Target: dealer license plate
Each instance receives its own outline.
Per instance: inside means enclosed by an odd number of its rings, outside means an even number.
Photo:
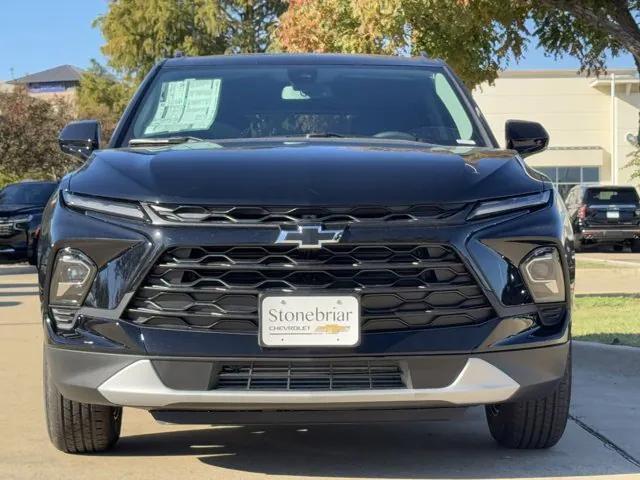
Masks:
[[[261,297],[260,314],[260,344],[267,347],[339,346],[356,346],[360,340],[360,309],[358,296],[349,295],[338,295],[334,296],[324,295],[265,295]]]

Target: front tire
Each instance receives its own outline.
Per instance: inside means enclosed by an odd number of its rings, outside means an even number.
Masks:
[[[93,453],[106,451],[113,447],[120,437],[122,413],[122,408],[82,403],[67,399],[59,392],[51,380],[48,366],[45,356],[44,367],[44,391],[47,428],[50,440],[57,449],[66,453]]]
[[[640,253],[640,239],[633,239],[631,245],[631,249],[633,253]]]
[[[574,243],[574,249],[575,253],[578,253],[583,251],[583,245],[581,241],[579,240],[575,240]]]
[[[30,254],[28,257],[27,262],[28,260],[29,265],[36,266],[37,266],[37,245],[38,244],[34,245]]]
[[[485,407],[488,424],[492,436],[501,446],[519,449],[542,449],[552,447],[559,441],[563,434],[568,420],[571,389],[571,358],[569,355],[565,372],[561,380],[551,394],[541,398],[487,406]]]

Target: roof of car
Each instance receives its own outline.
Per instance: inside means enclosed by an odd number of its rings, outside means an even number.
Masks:
[[[244,54],[191,57],[181,56],[167,59],[162,66],[172,67],[185,66],[247,65],[306,65],[310,64],[319,65],[379,65],[402,66],[443,66],[444,62],[422,56],[410,57],[375,55],[327,54],[309,53],[311,54]]]

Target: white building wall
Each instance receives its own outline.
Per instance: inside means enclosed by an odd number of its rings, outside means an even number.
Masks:
[[[612,140],[612,102],[608,77],[602,77],[599,82],[572,71],[518,71],[504,72],[494,85],[483,84],[472,92],[499,142],[504,146],[504,124],[509,119],[533,120],[542,123],[550,134],[550,147],[548,151],[528,158],[526,162],[535,167],[563,167],[596,166],[600,167],[600,182],[612,183],[612,164],[617,163],[619,184],[630,184],[631,170],[623,167],[629,162],[629,155],[635,148],[627,141],[627,134],[638,132],[638,115],[640,104],[640,94],[634,70],[615,70],[619,83],[616,89],[617,128],[615,133],[617,162],[612,162],[613,145]]]

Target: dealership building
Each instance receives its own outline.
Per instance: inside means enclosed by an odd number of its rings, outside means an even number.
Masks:
[[[474,91],[474,96],[500,143],[504,145],[504,124],[509,119],[533,120],[542,123],[549,133],[551,139],[548,151],[527,158],[527,163],[548,175],[564,195],[573,185],[597,183],[627,185],[638,182],[631,182],[632,169],[625,167],[636,148],[640,102],[640,81],[634,69],[611,70],[598,78],[579,74],[573,70],[504,71],[493,85],[483,84]]]

